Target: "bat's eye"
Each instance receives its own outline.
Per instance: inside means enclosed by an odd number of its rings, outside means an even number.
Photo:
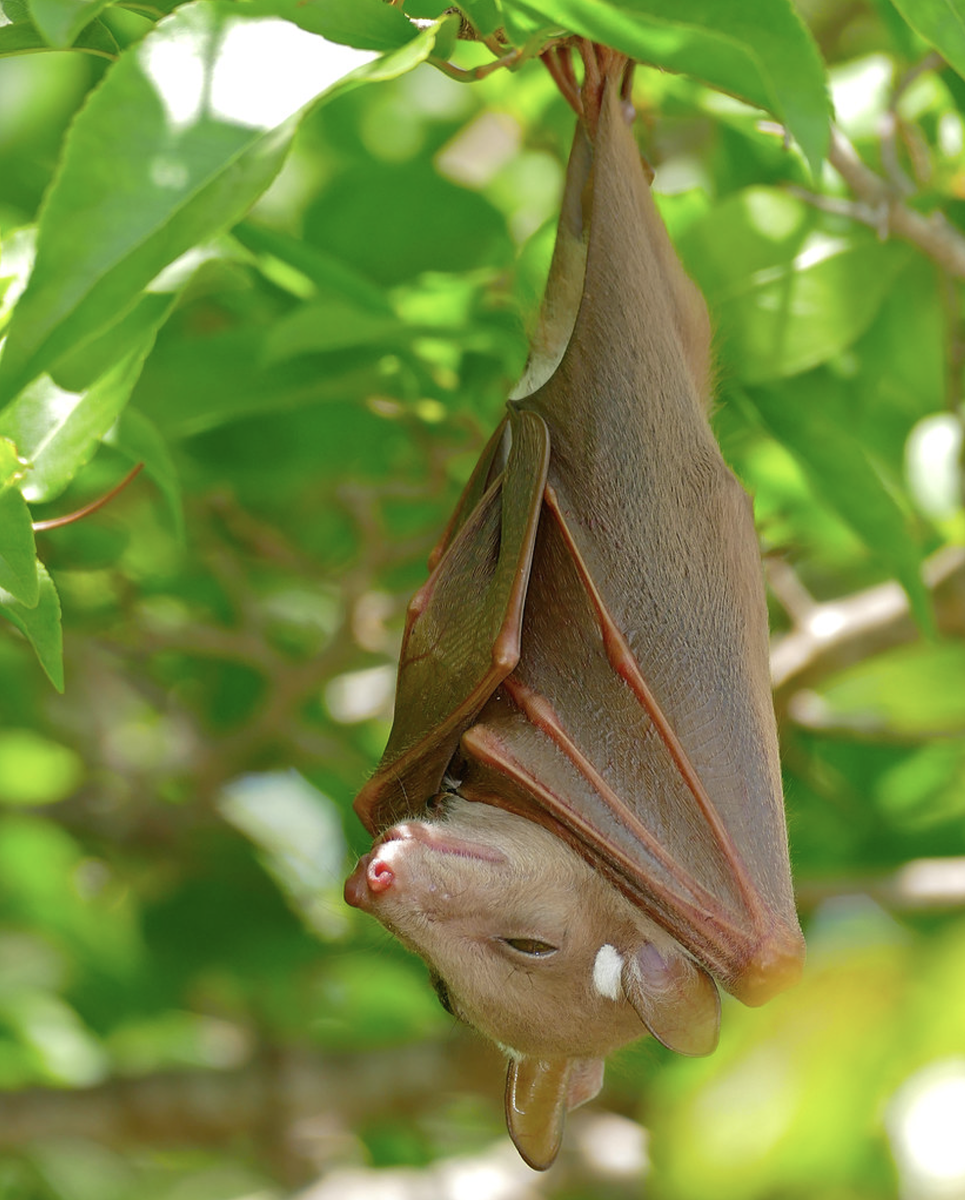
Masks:
[[[523,954],[533,957],[547,957],[557,952],[558,947],[538,939],[524,938],[503,938],[502,941],[511,948]]]
[[[443,812],[446,805],[447,795],[445,792],[438,792],[426,802],[426,812],[431,815],[435,816],[439,815]]]
[[[459,1016],[455,1012],[447,986],[441,977],[433,971],[430,971],[430,981],[432,986],[435,991],[440,1003],[444,1010],[452,1016]]]

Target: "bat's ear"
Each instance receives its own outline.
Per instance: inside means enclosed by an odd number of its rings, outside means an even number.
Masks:
[[[653,1036],[670,1049],[688,1056],[708,1055],[716,1049],[719,1035],[720,1001],[716,986],[707,974],[682,952],[671,950],[663,951],[647,941],[625,958],[621,982],[627,998]]]
[[[555,1160],[562,1138],[566,1112],[594,1098],[602,1087],[605,1063],[600,1059],[561,1059],[543,1060],[528,1056],[510,1059],[507,1075],[505,1101],[507,1127],[517,1150],[529,1166],[537,1170],[546,1170]]]

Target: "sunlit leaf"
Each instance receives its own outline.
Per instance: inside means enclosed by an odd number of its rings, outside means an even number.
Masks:
[[[95,1036],[84,1025],[77,1012],[62,998],[39,990],[25,991],[11,995],[0,994],[0,1017],[37,1055],[43,1078],[50,1083],[77,1087],[91,1085],[102,1081],[108,1072],[107,1057]]]
[[[309,926],[323,936],[332,937],[345,933],[346,915],[340,904],[342,889],[342,873],[346,851],[340,818],[329,798],[315,789],[298,772],[251,773],[229,783],[222,793],[218,806],[224,817],[259,847],[266,867],[288,896],[292,904]]]
[[[78,755],[67,747],[42,736],[32,729],[0,730],[0,805],[28,807],[53,803],[64,799],[73,792],[83,775],[83,765]]]
[[[28,286],[15,311],[0,364],[0,400],[12,398],[29,381],[118,320],[157,273],[195,243],[236,222],[278,172],[295,129],[294,117],[315,99],[372,79],[390,78],[412,67],[429,53],[434,35],[431,27],[385,57],[331,43],[280,18],[253,16],[243,7],[218,0],[194,0],[163,21],[113,67],[74,124],[65,147],[61,170],[41,215],[36,263]]]
[[[36,244],[36,229],[32,225],[0,235],[0,335],[4,331],[17,301],[25,288],[34,261]]]
[[[731,197],[689,228],[680,243],[687,266],[702,289],[717,329],[717,346],[729,369],[750,384],[798,374],[836,356],[865,332],[890,294],[893,281],[914,255],[907,245],[893,241],[882,243],[870,236],[832,237],[813,231],[813,216],[800,201],[770,189],[754,188]]]
[[[876,788],[878,803],[890,821],[903,828],[919,828],[950,821],[959,821],[965,814],[965,738],[940,739],[929,742],[900,761],[882,776]],[[880,726],[880,709],[876,701],[874,714]],[[905,712],[899,714],[899,720],[904,722]],[[831,701],[839,709],[839,702]]]
[[[23,489],[26,499],[32,503],[46,503],[60,494],[94,453],[100,441],[114,423],[123,408],[140,373],[148,347],[142,345],[109,370],[86,391],[72,393],[60,388],[46,375],[37,379],[10,405],[0,413],[0,434],[11,439],[29,468]]]

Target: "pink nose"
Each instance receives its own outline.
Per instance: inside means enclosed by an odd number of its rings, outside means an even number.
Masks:
[[[394,871],[388,863],[379,857],[373,857],[369,863],[366,873],[366,877],[369,889],[376,894],[384,892],[391,887],[395,879]]]
[[[395,880],[395,873],[386,861],[370,851],[360,859],[352,875],[347,879],[344,889],[344,897],[347,904],[364,910],[370,908],[373,897],[384,892],[392,886]]]

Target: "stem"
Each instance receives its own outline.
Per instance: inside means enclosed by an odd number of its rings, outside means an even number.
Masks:
[[[144,468],[144,463],[140,462],[111,490],[91,503],[69,514],[48,520],[33,522],[32,527],[35,532],[46,531],[69,525],[84,518],[103,507],[121,492],[140,472]]]

